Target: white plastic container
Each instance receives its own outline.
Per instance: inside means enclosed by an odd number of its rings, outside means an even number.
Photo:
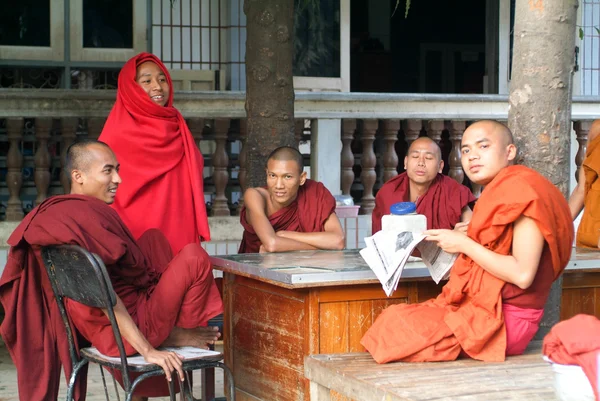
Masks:
[[[414,203],[410,202],[403,202],[392,205],[391,210],[392,214],[382,216],[382,231],[405,232],[407,231],[415,233],[421,233],[427,229],[427,220],[425,216],[420,214],[416,214],[416,207]]]
[[[543,355],[543,359],[551,364],[552,369],[554,373],[554,388],[557,398],[562,401],[594,401],[595,399],[594,393],[592,387],[583,370],[580,366],[574,365],[564,365],[555,363],[549,358]]]

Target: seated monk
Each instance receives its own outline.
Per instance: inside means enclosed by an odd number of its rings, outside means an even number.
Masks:
[[[569,261],[574,233],[568,206],[564,197],[554,185],[540,174],[524,166],[512,165],[517,151],[508,128],[496,121],[480,121],[469,126],[463,135],[461,145],[463,169],[472,181],[485,187],[475,207],[466,235],[455,230],[427,230],[427,240],[436,242],[444,251],[460,254],[451,270],[449,280],[438,297],[420,304],[394,305],[383,311],[361,341],[377,362],[382,363],[393,361],[438,361],[453,360],[463,353],[472,358],[487,361],[503,361],[506,355],[521,354],[537,331],[552,283],[561,273]]]
[[[453,179],[441,174],[444,164],[439,146],[431,139],[427,137],[420,137],[413,142],[409,148],[404,161],[405,172],[387,181],[378,191],[375,200],[375,207],[372,214],[372,234],[381,230],[383,216],[389,214],[391,205],[400,202],[416,202],[417,213],[426,216],[428,229],[455,229],[465,231],[472,214],[469,204],[473,203],[476,199],[467,187],[458,183]]]
[[[182,357],[175,353],[156,350],[160,346],[187,346],[206,347],[218,338],[217,328],[206,327],[208,320],[223,312],[222,302],[213,278],[209,257],[198,243],[188,244],[173,258],[168,240],[156,229],[148,231],[136,241],[115,210],[108,205],[114,201],[121,179],[118,173],[119,165],[113,152],[102,142],[88,140],[73,144],[67,151],[66,171],[70,173],[72,194],[51,197],[32,210],[12,234],[8,242],[11,246],[9,260],[0,281],[0,297],[6,314],[1,331],[18,371],[20,400],[56,400],[60,373],[59,356],[69,378],[71,366],[65,333],[41,259],[41,247],[50,245],[76,244],[99,256],[104,262],[117,297],[114,310],[128,356],[140,353],[146,361],[157,364],[163,368],[169,381],[175,369],[183,381]],[[118,350],[106,311],[66,300],[67,311],[79,333],[102,353],[111,356],[118,356]],[[135,399],[168,395],[167,380],[158,376],[144,381],[136,388]],[[80,399],[85,398],[85,375],[78,389]],[[39,385],[32,387],[31,377]]]
[[[578,182],[569,199],[569,205],[573,220],[575,220],[583,208],[583,215],[577,231],[576,243],[578,247],[600,248],[600,213],[597,211],[600,206],[600,134],[600,119],[594,121],[589,131],[586,156],[580,169],[578,177]]]
[[[306,173],[303,169],[303,160],[300,151],[290,147],[281,147],[274,150],[268,157],[266,170],[267,178],[267,187],[247,188],[244,194],[244,205],[240,214],[240,221],[244,228],[243,238],[238,253],[277,252],[299,250],[326,249],[343,249],[345,245],[345,238],[340,222],[335,213],[336,201],[324,185],[306,178]]]

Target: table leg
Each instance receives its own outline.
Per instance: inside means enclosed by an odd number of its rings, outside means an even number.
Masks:
[[[311,381],[310,384],[310,401],[331,401],[330,389],[327,388],[315,382]]]

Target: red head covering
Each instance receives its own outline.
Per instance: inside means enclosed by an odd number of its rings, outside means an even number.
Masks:
[[[140,53],[125,64],[119,74],[117,100],[109,116],[99,139],[109,145],[115,153],[120,164],[120,174],[123,181],[118,189],[114,208],[137,239],[147,229],[156,228],[162,231],[168,239],[175,253],[189,243],[199,242],[199,237],[205,241],[211,240],[204,201],[203,180],[204,161],[181,113],[173,107],[173,85],[167,69],[157,57],[148,53]],[[136,82],[137,66],[148,61],[154,62],[165,74],[170,89],[167,104],[163,107],[152,101],[147,93]]]

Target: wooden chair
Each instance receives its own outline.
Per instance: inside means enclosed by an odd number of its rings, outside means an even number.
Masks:
[[[129,401],[137,385],[147,378],[165,374],[160,366],[145,362],[140,355],[127,357],[124,350],[122,339],[114,313],[113,308],[116,303],[116,296],[109,278],[104,264],[97,255],[93,254],[78,246],[72,245],[42,247],[42,256],[60,312],[67,333],[73,369],[67,391],[67,401],[72,401],[74,387],[79,371],[89,362],[94,362],[103,367],[117,369],[122,372],[124,390]],[[64,297],[89,306],[107,309],[108,315],[119,351],[119,357],[110,357],[103,355],[94,347],[80,349],[78,354],[76,350],[74,336],[75,331],[67,315],[64,303]],[[183,362],[183,368],[187,373],[194,370],[218,367],[222,368],[227,375],[231,400],[235,400],[233,376],[230,370],[221,362],[223,355],[214,351],[207,354],[205,350],[189,347],[169,347],[168,349],[177,352],[191,351],[199,356],[186,358]],[[188,401],[194,400],[190,386],[182,385],[181,391]],[[170,399],[175,401],[174,380],[169,383]],[[132,383],[128,372],[137,372],[141,373]],[[105,392],[108,400],[108,392],[105,384]],[[183,383],[190,383],[189,379]]]

